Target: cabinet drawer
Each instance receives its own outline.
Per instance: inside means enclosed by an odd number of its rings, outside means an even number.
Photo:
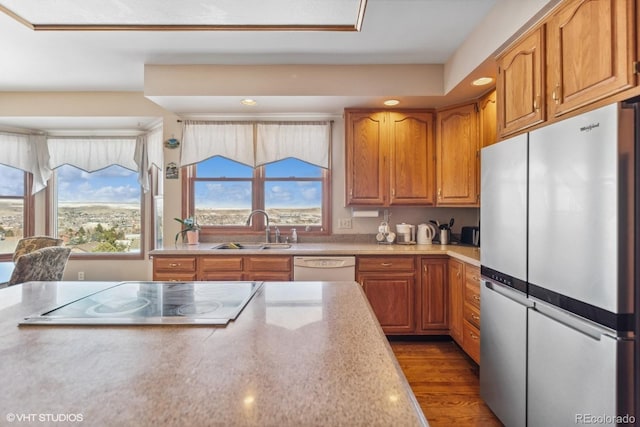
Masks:
[[[196,281],[196,272],[191,273],[183,272],[185,273],[177,272],[154,272],[153,276],[153,280],[156,281],[172,282],[177,281]]]
[[[476,328],[480,329],[480,310],[475,305],[469,304],[467,301],[464,305],[464,319],[476,327]]]
[[[207,272],[226,271],[242,271],[243,264],[242,257],[210,256],[212,257],[201,257],[199,264],[199,272],[203,273]]]
[[[281,272],[291,272],[292,258],[288,256],[249,256],[245,258],[245,264],[244,266],[246,271],[258,271]]]
[[[474,306],[480,309],[480,291],[479,284],[472,283],[466,282],[465,287],[464,294],[465,302]]]
[[[464,321],[463,330],[463,348],[468,355],[477,363],[480,364],[480,331],[467,321]]]
[[[195,272],[196,266],[196,257],[154,257],[154,270],[159,271],[170,271],[191,272]]]
[[[387,257],[379,257],[375,256],[373,257],[358,257],[358,271],[409,271],[413,272],[415,269],[415,257],[403,257],[399,256]]]
[[[479,267],[474,266],[470,264],[465,264],[465,281],[469,283],[474,283],[479,285],[480,277],[480,271]]]

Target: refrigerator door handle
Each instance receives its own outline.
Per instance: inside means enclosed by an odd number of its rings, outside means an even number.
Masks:
[[[534,306],[534,310],[544,316],[554,320],[561,324],[585,335],[595,340],[600,341],[605,336],[615,339],[618,338],[610,334],[607,330],[590,324],[588,321],[571,314],[559,311],[558,309],[548,307],[535,301]]]
[[[509,287],[484,279],[483,278],[483,283],[486,288],[503,296],[517,303],[528,307],[532,307],[534,306],[533,302],[526,298],[526,296],[518,291],[513,290]]]

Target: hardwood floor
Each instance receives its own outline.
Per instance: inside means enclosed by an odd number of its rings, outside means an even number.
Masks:
[[[431,427],[470,426],[503,426],[479,397],[478,368],[453,341],[400,341],[396,338],[389,341],[391,346]]]

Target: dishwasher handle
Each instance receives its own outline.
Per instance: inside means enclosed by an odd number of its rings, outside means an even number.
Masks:
[[[322,256],[320,257],[294,257],[294,266],[309,268],[327,269],[351,267],[355,266],[355,257],[330,257]]]

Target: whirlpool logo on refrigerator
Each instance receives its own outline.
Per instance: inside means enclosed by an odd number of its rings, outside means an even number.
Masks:
[[[599,127],[600,125],[599,121],[598,123],[594,123],[586,126],[581,127],[580,130],[582,132],[589,132],[595,128]]]

